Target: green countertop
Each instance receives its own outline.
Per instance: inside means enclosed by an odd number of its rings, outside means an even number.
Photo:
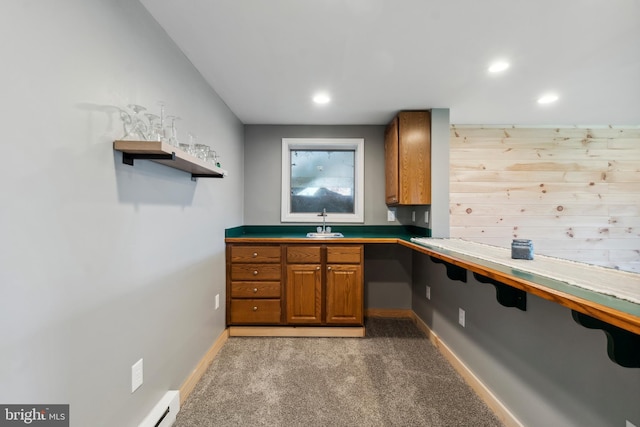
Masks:
[[[587,289],[567,283],[563,281],[518,269],[513,267],[488,260],[482,259],[441,247],[427,245],[426,247],[441,254],[469,263],[480,265],[501,273],[505,276],[510,276],[517,279],[538,284],[545,288],[554,290],[586,300],[595,302],[621,312],[627,313],[640,318],[640,304],[606,294]],[[615,273],[616,269],[611,271]]]
[[[477,272],[487,277],[491,277],[539,296],[621,327],[637,334],[640,333],[640,306],[634,303],[574,286],[560,281],[522,271],[499,264],[440,248],[426,246],[411,242],[411,237],[431,237],[431,230],[424,227],[396,225],[332,225],[332,231],[341,233],[345,236],[341,238],[307,238],[306,233],[316,231],[316,225],[248,225],[225,229],[225,240],[230,243],[248,241],[261,242],[289,242],[298,243],[302,242],[345,243],[401,243],[406,246],[463,267],[472,272]]]
[[[328,239],[322,238],[306,238],[307,232],[316,232],[316,226],[312,225],[272,225],[268,226],[258,225],[247,225],[225,229],[225,239],[243,238],[250,239],[272,239],[276,238],[287,239],[303,239],[306,241],[314,241],[312,240],[338,242],[342,240],[355,239],[386,239],[391,238],[409,241],[413,237],[430,237],[431,233],[430,229],[416,226],[390,225],[331,225],[332,231],[342,233],[345,237]]]

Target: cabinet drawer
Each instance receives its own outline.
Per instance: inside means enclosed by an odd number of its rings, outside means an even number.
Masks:
[[[321,246],[288,246],[286,254],[287,262],[296,264],[313,263],[321,263]]]
[[[236,263],[280,263],[281,259],[281,255],[280,246],[243,246],[233,245],[231,248],[231,262]]]
[[[331,245],[327,247],[327,263],[360,263],[362,258],[361,259],[362,251],[362,246],[335,246]]]
[[[231,269],[231,280],[257,280],[261,281],[268,280],[280,280],[281,276],[281,264],[232,264]]]
[[[231,298],[280,298],[281,294],[281,286],[280,282],[231,282]]]
[[[235,324],[246,323],[250,324],[267,323],[273,324],[280,323],[281,317],[281,305],[279,299],[231,299],[231,323]]]

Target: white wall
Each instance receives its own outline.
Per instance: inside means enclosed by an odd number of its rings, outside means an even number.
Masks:
[[[51,1],[5,0],[0,4],[0,38],[2,94],[0,104],[3,161],[0,177],[0,403],[70,403],[72,426],[136,426],[166,390],[178,388],[225,326],[224,305],[216,312],[213,307],[216,293],[224,302],[225,282],[224,228],[243,224],[243,127],[137,0],[65,0]],[[229,178],[191,180],[188,174],[146,161],[136,161],[134,168],[121,163],[121,154],[113,151],[112,142],[123,135],[115,107],[136,103],[155,109],[156,100],[166,101],[168,112],[182,116],[181,129],[194,131],[222,155],[223,166],[229,171]],[[132,395],[130,390],[131,364],[144,357],[144,386]]]

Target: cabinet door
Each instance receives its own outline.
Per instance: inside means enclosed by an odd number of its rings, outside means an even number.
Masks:
[[[396,117],[387,127],[385,133],[385,195],[386,204],[391,205],[399,203],[398,184],[398,118]]]
[[[322,273],[320,264],[291,264],[287,266],[286,290],[287,295],[287,322],[291,324],[308,324],[321,323],[322,319],[321,315],[322,311],[322,288],[321,275]]]
[[[363,294],[362,271],[361,265],[345,265],[331,264],[327,266],[326,287],[327,297],[326,308],[326,322],[336,324],[363,324]]]
[[[412,111],[398,113],[398,162],[399,166],[398,173],[398,203],[402,205],[423,205],[431,203],[431,178],[430,167],[431,159],[430,116],[429,111]]]

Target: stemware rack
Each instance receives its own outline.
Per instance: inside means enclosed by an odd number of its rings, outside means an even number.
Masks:
[[[227,171],[201,159],[185,152],[167,143],[159,141],[142,141],[116,140],[114,143],[114,150],[122,152],[123,154],[122,160],[124,164],[133,166],[136,159],[141,159],[150,160],[180,170],[191,173],[191,179],[195,181],[198,178],[221,178],[227,175]]]

